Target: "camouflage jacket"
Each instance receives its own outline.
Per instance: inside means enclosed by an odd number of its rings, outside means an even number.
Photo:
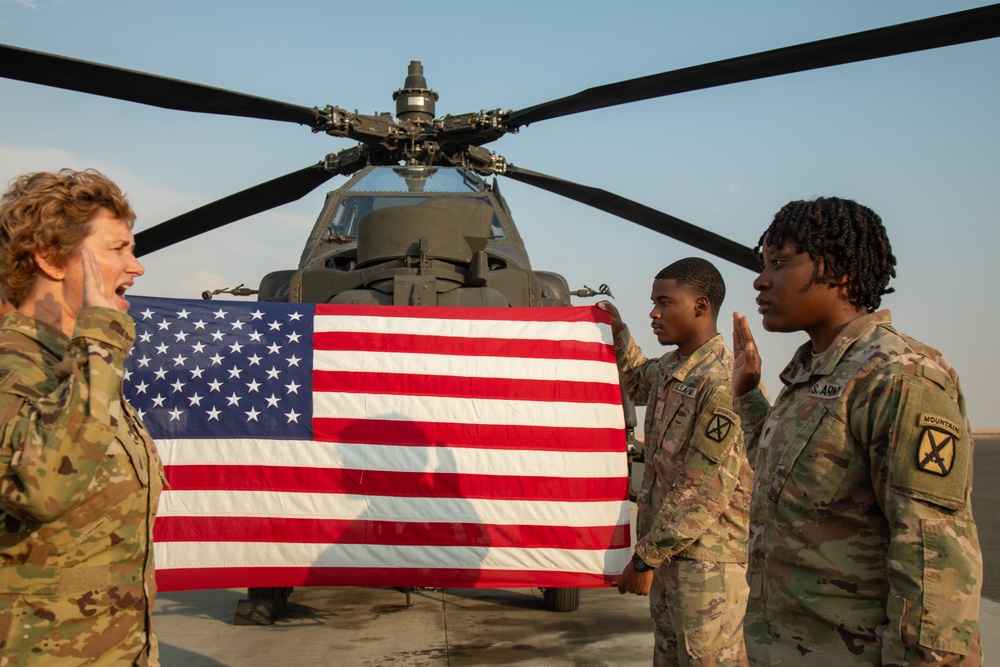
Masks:
[[[161,461],[141,422],[122,397],[123,363],[135,334],[130,318],[111,309],[91,307],[81,310],[71,340],[57,330],[16,311],[6,316],[0,337],[0,622],[0,662],[4,665],[157,665],[158,651],[149,620],[155,587],[151,542],[153,521],[163,481]]]
[[[748,651],[754,665],[980,665],[978,619],[983,564],[970,502],[973,448],[957,374],[939,352],[893,330],[888,311],[879,311],[848,323],[828,350],[815,356],[809,343],[801,347],[781,375],[784,386],[771,409],[759,389],[737,398],[735,406],[742,417],[755,478],[751,515],[750,598],[745,629]]]
[[[637,500],[638,511],[636,551],[645,562],[656,567],[678,557],[718,562],[746,562],[752,473],[747,462],[739,420],[733,411],[730,389],[733,356],[718,334],[683,361],[675,350],[658,359],[645,359],[626,328],[616,339],[616,350],[623,386],[635,402],[647,401],[644,442],[645,467],[642,485]]]

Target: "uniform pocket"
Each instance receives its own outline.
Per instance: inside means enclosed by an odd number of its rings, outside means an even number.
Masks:
[[[798,428],[779,434],[780,442],[791,443],[781,456],[774,470],[768,492],[769,499],[791,509],[801,515],[814,520],[823,519],[831,513],[831,506],[842,486],[853,456],[847,449],[845,425],[829,412],[826,405],[818,404]]]
[[[922,519],[921,524],[924,557],[923,576],[924,597],[920,623],[920,644],[928,648],[965,655],[969,651],[978,627],[979,606],[982,565],[976,528],[974,522],[948,519]]]
[[[662,430],[655,441],[651,443],[651,454],[664,452],[672,456],[676,453],[687,434],[686,431],[691,427],[683,425],[680,421],[691,410],[680,411],[684,404],[682,400],[678,398],[665,404]]]
[[[687,653],[693,658],[699,659],[710,657],[742,641],[743,637],[743,624],[747,603],[747,599],[744,595],[741,600],[732,608],[720,616],[701,626],[689,629],[684,632]]]
[[[13,665],[27,665],[45,661],[48,656],[34,651],[41,639],[50,636],[54,625],[52,613],[38,613],[42,609],[48,612],[56,598],[50,597],[40,597],[2,593],[0,597],[0,658],[5,658]],[[45,603],[49,603],[47,609]]]

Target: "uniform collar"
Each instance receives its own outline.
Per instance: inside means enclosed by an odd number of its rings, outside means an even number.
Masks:
[[[69,343],[69,338],[60,330],[47,323],[29,316],[19,311],[13,311],[3,318],[2,331],[15,331],[35,341],[41,346],[56,356],[62,356]]]
[[[701,363],[703,359],[714,352],[715,350],[724,345],[723,337],[721,333],[711,338],[696,350],[682,363],[678,364],[680,357],[679,353],[675,350],[669,354],[671,363],[677,366],[669,373],[678,381],[683,382],[688,374]]]
[[[805,381],[814,376],[823,376],[832,374],[850,347],[868,332],[878,326],[891,325],[891,314],[887,308],[876,312],[863,315],[849,322],[839,333],[828,349],[819,354],[813,354],[812,342],[808,342],[799,347],[792,359],[780,375],[782,382],[787,385]]]

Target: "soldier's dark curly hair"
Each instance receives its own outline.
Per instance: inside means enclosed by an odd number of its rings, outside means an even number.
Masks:
[[[896,276],[895,266],[896,260],[881,219],[874,211],[851,200],[834,197],[821,197],[813,200],[798,200],[789,202],[776,214],[772,223],[760,238],[754,250],[759,260],[763,261],[762,248],[766,242],[770,247],[780,248],[786,240],[794,240],[798,252],[807,252],[813,260],[822,260],[821,281],[847,277],[847,296],[852,304],[873,313],[881,305],[881,296],[894,292],[894,288],[887,288],[890,279]]]
[[[663,269],[656,275],[655,279],[673,279],[680,285],[686,286],[692,289],[699,295],[707,297],[714,313],[718,315],[726,294],[726,289],[724,281],[721,275],[714,265],[708,261],[700,258],[691,257],[676,261]]]

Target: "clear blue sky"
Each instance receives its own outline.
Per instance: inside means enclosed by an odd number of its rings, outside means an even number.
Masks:
[[[883,299],[898,328],[942,350],[960,372],[974,429],[1000,429],[997,286],[1000,282],[1000,209],[995,204],[1000,175],[1000,39],[692,93],[538,123],[489,146],[515,165],[610,190],[752,246],[780,206],[792,199],[832,195],[854,198],[881,213],[899,260],[896,293]],[[385,1],[379,3],[89,0],[0,0],[0,42],[159,74],[309,106],[330,104],[365,113],[394,110],[391,93],[402,85],[410,59],[422,60],[430,87],[439,92],[438,115],[498,108],[519,109],[592,86],[983,5],[959,0],[724,1],[429,3]],[[0,80],[0,182],[32,170],[97,167],[116,179],[131,196],[141,229],[233,192],[309,165],[351,144],[290,124],[176,112]],[[619,219],[503,178],[501,184],[536,268],[566,274],[572,287],[608,285],[648,355],[661,353],[647,326],[650,279],[664,264],[699,252]],[[327,188],[301,200],[147,257],[136,293],[197,298],[203,290],[243,284],[254,287],[266,271],[294,267]],[[719,261],[730,291],[724,310],[749,313],[765,360],[765,382],[776,390],[778,373],[804,336],[763,332],[754,308],[751,272]],[[727,316],[721,326],[731,340]]]

